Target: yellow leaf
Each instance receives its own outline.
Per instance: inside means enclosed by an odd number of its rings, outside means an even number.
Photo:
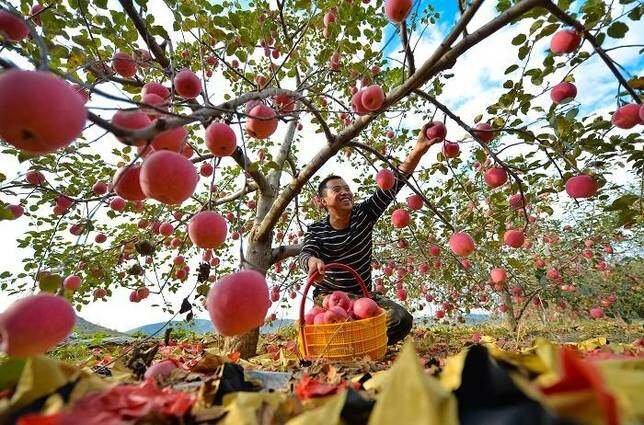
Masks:
[[[455,355],[451,356],[446,359],[446,364],[440,375],[440,382],[445,389],[449,391],[455,391],[461,384],[461,376],[465,359],[467,355],[467,348]]]
[[[346,399],[347,391],[342,391],[344,392],[326,398],[324,404],[313,409],[307,411],[289,421],[286,425],[336,425],[340,424],[340,415]]]
[[[389,381],[390,374],[390,370],[384,370],[374,373],[363,385],[364,389],[369,391],[373,391],[377,393],[381,391],[385,387]],[[352,380],[357,383],[362,376],[361,374],[357,379]]]
[[[254,425],[262,423],[258,421],[258,416],[262,417],[260,409],[268,408],[275,412],[279,407],[281,403],[285,401],[287,395],[278,393],[263,393],[241,392],[234,392],[223,397],[223,405],[226,409],[228,413],[220,423],[222,425]]]
[[[456,400],[452,394],[446,391],[436,379],[427,375],[421,367],[412,343],[408,342],[404,347],[392,367],[388,381],[378,398],[368,422],[369,425],[388,425],[393,424],[416,425],[429,425],[433,424],[454,425],[458,424]]]
[[[591,338],[575,344],[571,344],[583,351],[591,351],[599,347],[606,345],[607,341],[606,337],[598,337],[594,338]]]
[[[605,382],[607,389],[613,393],[617,399],[619,405],[623,424],[629,424],[644,423],[644,359],[638,359],[636,360],[615,360],[601,361],[596,363]]]
[[[39,398],[50,394],[62,386],[75,380],[80,376],[81,372],[77,367],[43,356],[36,356],[28,358],[22,371],[14,393],[10,400],[0,405],[0,423],[2,423],[2,417],[14,410],[25,406]]]

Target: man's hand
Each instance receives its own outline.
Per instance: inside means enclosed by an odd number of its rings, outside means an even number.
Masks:
[[[421,129],[418,136],[416,145],[402,164],[398,166],[398,169],[404,173],[411,174],[415,169],[423,156],[429,149],[433,145],[439,143],[442,139],[436,138],[429,140],[426,136],[426,130],[430,123],[426,123]]]
[[[324,262],[320,259],[315,257],[310,257],[308,260],[308,276],[310,277],[313,273],[317,271],[318,275],[315,281],[320,283],[323,279],[325,274],[325,266]]]
[[[417,140],[417,147],[428,149],[433,145],[440,142],[441,138],[427,139],[426,134],[426,130],[429,125],[431,125],[431,122],[424,124],[420,131]]]

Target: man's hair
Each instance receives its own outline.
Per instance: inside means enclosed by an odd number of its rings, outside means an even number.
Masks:
[[[321,198],[324,196],[324,190],[326,189],[326,185],[328,181],[336,179],[341,179],[343,178],[337,175],[330,175],[326,177],[319,183],[317,193],[318,197]]]

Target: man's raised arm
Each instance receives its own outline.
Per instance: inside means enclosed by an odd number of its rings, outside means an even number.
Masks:
[[[436,139],[428,140],[425,135],[426,125],[421,130],[417,140],[416,144],[405,160],[397,168],[400,173],[395,173],[396,179],[393,187],[388,190],[377,189],[373,195],[362,203],[361,207],[374,219],[376,219],[381,216],[389,205],[395,198],[397,194],[405,184],[406,180],[413,172],[418,165],[423,156],[433,144],[439,143],[440,139]]]

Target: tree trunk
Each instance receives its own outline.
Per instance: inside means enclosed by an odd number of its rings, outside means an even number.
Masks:
[[[507,307],[507,311],[505,313],[506,319],[506,323],[510,328],[514,332],[516,332],[518,326],[518,322],[514,313],[514,307],[512,299],[507,289],[503,291],[503,299],[504,303]]]
[[[251,235],[248,243],[246,251],[244,255],[244,262],[243,267],[247,269],[253,269],[265,275],[268,268],[271,264],[271,241],[254,241]],[[246,359],[256,355],[257,346],[259,338],[259,327],[245,334],[237,336],[226,338],[225,349],[227,353],[238,351],[242,358]]]

